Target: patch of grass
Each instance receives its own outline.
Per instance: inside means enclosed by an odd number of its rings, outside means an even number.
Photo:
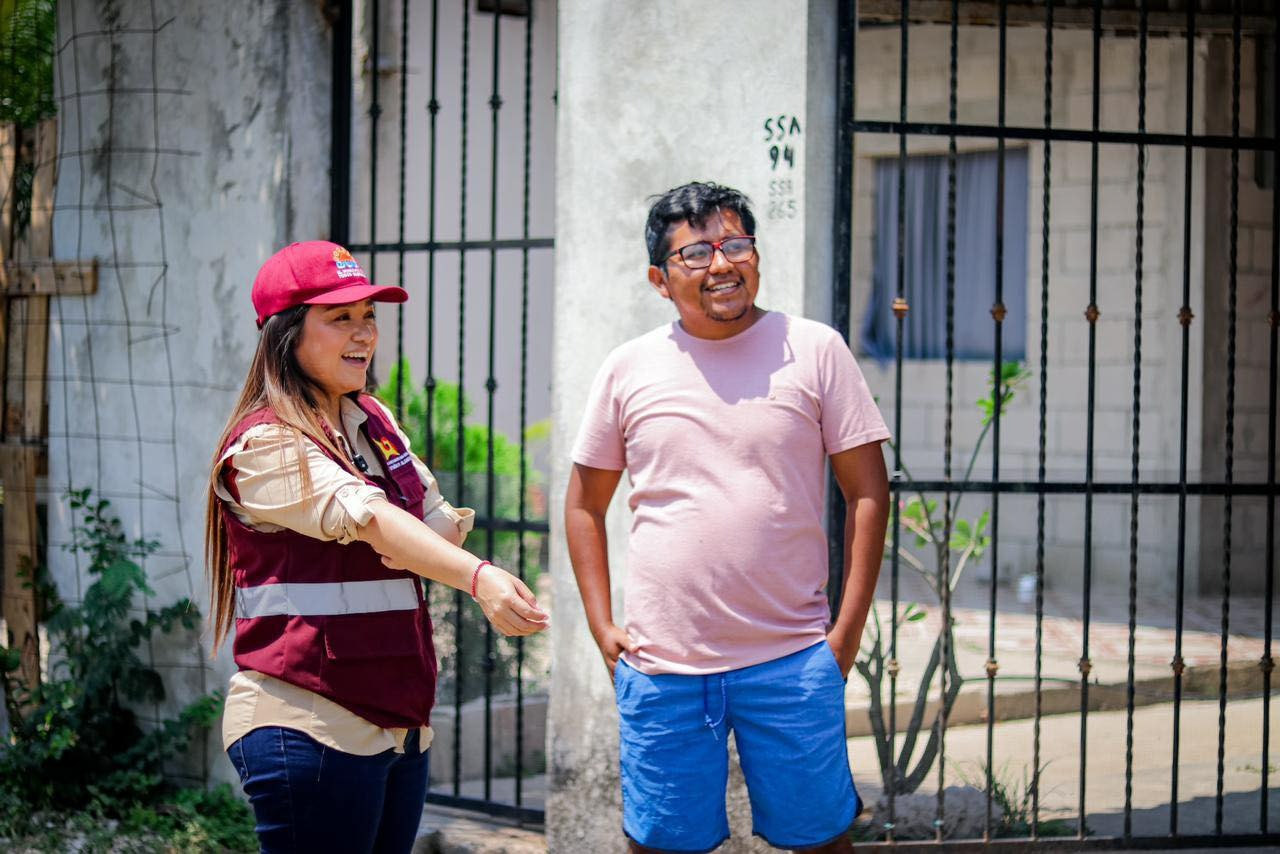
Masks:
[[[1262,770],[1261,766],[1251,763],[1247,763],[1236,768],[1237,772],[1260,774]],[[1268,762],[1267,771],[1268,775],[1276,773],[1278,767],[1274,764]]]
[[[993,829],[993,836],[999,838],[1024,838],[1032,835],[1034,814],[1033,809],[1035,795],[1048,762],[1033,773],[1024,765],[1018,777],[1012,776],[1007,762],[991,775],[991,800],[1003,812],[1000,821]],[[1038,837],[1062,837],[1075,835],[1077,831],[1074,821],[1066,819],[1039,820],[1035,828]],[[987,768],[985,762],[979,762],[977,773],[971,777],[963,768],[956,766],[957,775],[967,784],[986,792]],[[1085,835],[1091,833],[1086,826]]]

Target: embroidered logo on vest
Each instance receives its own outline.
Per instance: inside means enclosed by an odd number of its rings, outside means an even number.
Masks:
[[[384,456],[388,472],[398,469],[411,462],[411,455],[406,451],[401,451],[391,439],[384,437],[378,439],[373,443]]]

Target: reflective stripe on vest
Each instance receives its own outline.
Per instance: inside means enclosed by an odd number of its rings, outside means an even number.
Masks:
[[[413,578],[385,580],[311,583],[289,582],[237,588],[236,615],[237,619],[251,619],[278,615],[299,616],[319,616],[413,610],[418,608],[417,581]]]

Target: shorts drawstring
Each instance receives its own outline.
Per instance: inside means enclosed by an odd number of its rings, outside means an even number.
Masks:
[[[711,730],[718,742],[718,735],[716,727],[723,723],[727,710],[727,697],[724,677],[722,674],[715,677],[703,676],[703,683],[704,722]],[[707,685],[707,681],[712,678],[719,679],[722,707],[719,719],[713,722],[710,715]]]

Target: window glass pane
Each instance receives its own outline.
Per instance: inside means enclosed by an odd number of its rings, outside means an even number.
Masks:
[[[929,359],[945,357],[947,187],[947,157],[919,156],[906,159],[903,271],[904,281],[902,292],[910,308],[903,325],[905,358]],[[956,157],[955,353],[957,359],[991,359],[993,354],[993,323],[990,313],[996,294],[996,216],[998,192],[998,153],[980,152]],[[896,321],[891,310],[898,291],[898,242],[899,160],[886,157],[876,164],[875,228],[872,293],[862,335],[863,351],[877,358],[890,359],[895,351]],[[1020,359],[1025,356],[1028,216],[1027,155],[1025,149],[1012,149],[1005,152],[1005,219],[1003,257],[1003,298],[1007,311],[1003,332],[1003,358]]]

